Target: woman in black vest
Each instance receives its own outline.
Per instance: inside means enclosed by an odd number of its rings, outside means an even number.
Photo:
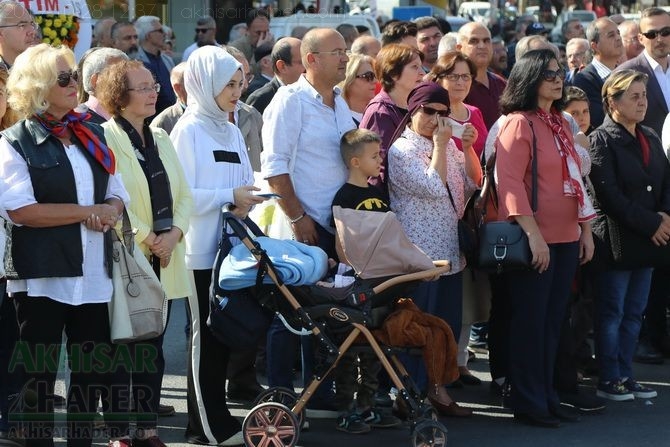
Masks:
[[[67,437],[69,446],[91,446],[92,420],[100,393],[110,394],[105,385],[113,368],[109,338],[107,303],[112,295],[111,254],[106,248],[107,232],[115,225],[128,197],[120,179],[114,175],[114,155],[107,146],[100,128],[86,123],[86,115],[73,112],[77,104],[74,54],[65,47],[56,48],[41,44],[28,49],[16,59],[7,85],[11,94],[10,107],[22,117],[18,123],[3,132],[0,142],[0,206],[15,225],[12,231],[12,258],[18,279],[9,281],[8,292],[13,296],[20,328],[20,340],[15,351],[16,365],[24,374],[25,381],[15,413],[36,413],[19,428],[25,430],[26,446],[52,447],[54,435]],[[67,406],[69,422],[65,434],[53,429],[53,396],[63,331],[65,331],[71,375]],[[113,437],[124,436],[127,424],[109,424]],[[114,401],[121,404],[124,400],[118,395]],[[123,414],[123,408],[114,408],[115,412]]]

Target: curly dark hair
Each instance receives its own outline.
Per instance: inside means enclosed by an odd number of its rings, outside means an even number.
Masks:
[[[133,60],[128,61],[121,61],[111,65],[102,71],[98,78],[95,90],[96,97],[107,112],[115,116],[119,116],[123,108],[127,106],[130,100],[128,71],[145,68],[141,61]]]
[[[527,52],[521,59],[517,60],[513,67],[504,90],[499,101],[501,113],[505,115],[517,111],[530,111],[535,110],[538,106],[538,91],[540,86],[543,81],[543,73],[547,68],[552,59],[558,62],[555,52],[548,49],[538,49]],[[563,110],[565,102],[565,83],[564,85],[562,98],[553,102],[552,107],[560,111]]]

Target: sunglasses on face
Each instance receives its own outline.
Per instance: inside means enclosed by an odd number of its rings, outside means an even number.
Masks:
[[[57,76],[57,82],[58,86],[62,87],[66,87],[70,85],[71,79],[76,83],[79,77],[78,72],[70,70],[66,72],[60,72]]]
[[[374,82],[376,78],[375,77],[374,73],[370,71],[355,76],[356,78],[363,79],[368,82]]]
[[[560,69],[559,70],[555,70],[545,69],[542,75],[544,80],[550,82],[554,81],[557,77],[561,79],[562,80],[564,80],[566,75],[564,70]]]
[[[438,110],[428,106],[422,105],[420,106],[423,112],[424,113],[429,116],[433,116],[437,114],[440,117],[448,117],[450,113],[450,109],[448,108],[445,110]]]
[[[642,32],[640,33],[648,39],[652,40],[656,39],[659,35],[663,37],[667,37],[670,36],[670,25],[659,30],[651,30],[646,32]]]
[[[212,28],[197,28],[195,29],[196,33],[205,33],[211,29]]]

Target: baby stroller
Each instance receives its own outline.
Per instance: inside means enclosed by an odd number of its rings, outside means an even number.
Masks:
[[[233,291],[221,287],[226,281],[221,258],[229,252],[232,246],[231,238],[238,238],[256,262],[255,284],[243,290],[247,305],[259,306],[254,312],[264,312],[261,308],[277,312],[289,329],[302,328],[318,340],[317,362],[313,379],[299,395],[286,388],[271,388],[259,395],[243,423],[244,440],[247,446],[295,446],[298,441],[307,403],[328,373],[336,367],[341,357],[359,340],[364,340],[376,355],[389,376],[407,410],[412,446],[441,446],[447,445],[447,430],[429,404],[423,402],[422,396],[392,348],[380,345],[369,329],[379,324],[385,314],[391,313],[386,308],[401,296],[407,285],[417,281],[434,279],[451,269],[448,261],[433,261],[407,241],[401,252],[411,258],[410,246],[416,256],[409,263],[392,256],[380,263],[371,262],[376,253],[389,245],[389,240],[396,242],[404,235],[393,213],[362,212],[383,220],[366,226],[370,229],[365,245],[349,240],[365,229],[355,224],[352,231],[346,231],[338,225],[338,234],[349,262],[357,274],[353,284],[340,290],[325,289],[315,285],[294,286],[286,285],[273,262],[259,242],[264,235],[249,218],[242,222],[230,213],[223,212],[223,234],[213,275],[210,318],[208,324],[221,341],[231,343],[221,331],[227,323],[215,321],[223,300],[229,303],[235,298]],[[413,273],[382,272],[377,269],[379,264],[389,264],[390,258],[405,271],[409,267]],[[362,213],[354,210],[337,210],[341,213]],[[351,230],[351,216],[347,220],[347,228]],[[249,317],[259,322],[263,318]]]

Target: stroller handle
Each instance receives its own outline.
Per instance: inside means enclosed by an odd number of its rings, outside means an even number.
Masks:
[[[448,273],[451,269],[451,263],[447,260],[435,260],[433,263],[435,268],[413,273],[398,276],[385,281],[373,288],[374,293],[377,294],[382,292],[386,289],[405,282],[421,280],[434,280],[443,274]]]

